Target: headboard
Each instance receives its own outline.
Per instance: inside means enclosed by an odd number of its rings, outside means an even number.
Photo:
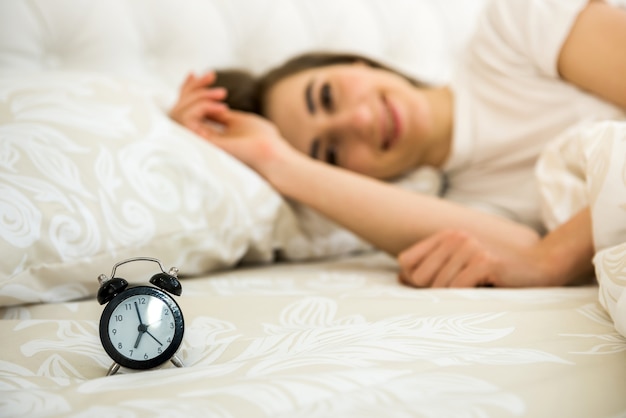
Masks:
[[[186,0],[182,2],[167,0],[25,0],[0,2],[0,72],[73,71],[93,71],[132,78],[154,78],[176,87],[190,70],[201,72],[211,68],[239,67],[257,71],[262,71],[297,53],[311,49],[356,52],[381,60],[411,75],[430,82],[444,80],[449,76],[450,61],[461,48],[471,29],[484,0],[258,0]]]

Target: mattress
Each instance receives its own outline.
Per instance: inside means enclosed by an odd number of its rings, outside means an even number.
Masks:
[[[395,261],[382,253],[368,253],[319,261],[255,265],[182,280],[183,294],[177,299],[185,318],[186,330],[178,355],[185,367],[177,368],[170,363],[148,371],[121,370],[113,376],[105,376],[111,363],[100,342],[97,328],[103,308],[93,298],[72,302],[23,305],[0,308],[0,337],[2,344],[0,363],[0,416],[5,417],[141,417],[145,416],[270,417],[626,417],[626,345],[598,300],[598,287],[444,290],[408,288],[398,283]]]

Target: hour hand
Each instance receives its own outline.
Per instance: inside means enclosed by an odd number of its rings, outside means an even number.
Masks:
[[[138,349],[138,346],[140,342],[142,335],[143,337],[144,332],[139,332],[138,336],[134,345],[135,350],[137,347]]]
[[[135,343],[134,348],[137,348],[141,339],[142,335],[147,332],[147,326],[143,324],[140,324],[138,327],[139,334]]]

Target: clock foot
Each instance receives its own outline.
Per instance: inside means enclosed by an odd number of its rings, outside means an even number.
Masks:
[[[110,367],[108,370],[107,375],[107,376],[114,375],[120,369],[120,365],[119,364],[114,362]]]
[[[177,367],[184,367],[184,365],[180,359],[180,358],[175,355],[173,355],[173,357],[169,360]]]

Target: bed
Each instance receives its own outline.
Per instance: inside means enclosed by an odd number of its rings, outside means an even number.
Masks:
[[[26,0],[0,2],[0,415],[4,417],[140,417],[149,416],[248,417],[626,417],[626,343],[598,299],[598,285],[561,288],[440,290],[408,288],[398,283],[396,261],[314,213],[280,197],[257,174],[169,120],[166,114],[186,73],[236,66],[259,72],[302,50],[323,49],[364,53],[430,82],[446,81],[483,5],[483,1],[291,0],[190,0],[179,4],[163,0]],[[109,275],[116,263],[134,257],[153,257],[179,270],[183,292],[176,299],[185,317],[185,334],[177,354],[184,367],[167,364],[148,371],[122,370],[107,377],[112,361],[103,349],[98,330],[103,307],[96,300],[99,274]],[[427,193],[437,193],[439,176],[424,169],[399,185]],[[127,263],[119,273],[131,283],[145,283],[154,271],[154,263]]]

